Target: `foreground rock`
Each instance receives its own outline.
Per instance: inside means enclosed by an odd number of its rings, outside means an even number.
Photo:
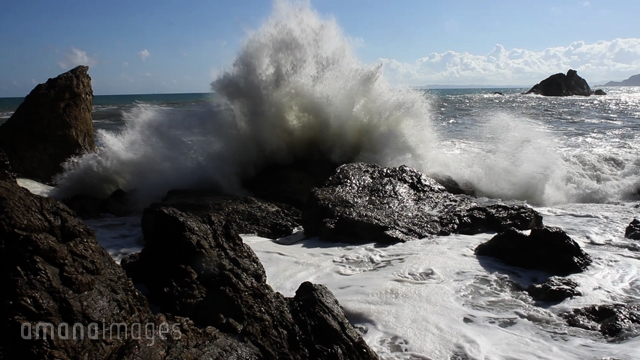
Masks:
[[[542,225],[542,217],[532,209],[525,206],[511,206],[503,205],[479,206],[467,197],[453,195],[434,180],[409,167],[386,168],[371,164],[353,163],[340,166],[334,175],[321,187],[313,190],[303,213],[303,227],[307,236],[318,236],[331,241],[392,243],[418,239],[436,235],[447,235],[453,233],[474,234],[487,231],[501,231],[511,227],[527,229]]]
[[[630,239],[639,240],[640,240],[640,220],[636,219],[633,219],[632,221],[626,229],[625,232],[625,237]]]
[[[228,222],[239,234],[255,234],[259,236],[275,239],[291,235],[295,228],[299,227],[301,222],[301,212],[293,206],[265,201],[257,198],[226,195],[222,195],[215,193],[184,190],[171,190],[162,201],[163,205],[170,206],[184,212],[198,216],[200,219],[217,218],[220,223]]]
[[[166,204],[155,204],[145,210],[142,223],[146,246],[137,256],[123,262],[123,266],[136,283],[143,285],[148,291],[148,299],[162,311],[191,318],[201,327],[212,326],[259,349],[264,358],[275,359],[377,359],[376,355],[372,352],[346,318],[335,298],[324,286],[307,283],[302,284],[292,299],[275,292],[267,285],[265,272],[256,256],[237,234],[229,221],[216,216],[199,216],[182,212]]]
[[[576,309],[572,312],[563,315],[568,325],[594,331],[598,331],[608,337],[621,337],[623,339],[633,337],[640,334],[640,305],[620,304],[612,304],[608,305],[595,305],[580,309]]]
[[[495,236],[489,241],[479,245],[475,250],[476,256],[488,256],[498,258],[508,265],[545,271],[558,275],[566,275],[584,271],[592,262],[591,257],[582,250],[578,244],[574,241],[561,229],[553,227],[533,228],[528,236],[515,229],[509,229]]]
[[[536,94],[546,96],[570,96],[575,95],[586,96],[590,96],[592,93],[591,89],[585,79],[577,75],[577,71],[573,70],[568,70],[567,74],[559,73],[551,76],[532,87],[526,94]]]
[[[87,66],[79,66],[71,70],[35,87],[11,117],[0,128],[0,146],[6,153],[13,169],[21,176],[49,183],[52,177],[63,170],[62,165],[68,158],[86,152],[95,151],[94,134],[91,114],[93,95]]]
[[[228,320],[219,322],[224,331],[212,326],[201,326],[208,318],[198,319],[197,323],[188,318],[163,314],[152,314],[147,302],[108,253],[97,244],[94,233],[64,205],[54,200],[36,196],[16,184],[4,154],[0,152],[0,320],[0,359],[240,359],[377,359],[350,325],[330,292],[321,285],[303,284],[294,298],[287,299],[272,291],[264,282],[264,271],[254,255],[227,226],[209,230],[219,234],[230,235],[229,239],[218,238],[221,248],[211,249],[218,257],[212,266],[206,258],[198,258],[204,250],[187,248],[175,253],[177,258],[190,251],[195,251],[196,257],[190,264],[196,267],[199,263],[232,282],[221,294],[210,293],[212,311],[226,315]],[[257,321],[247,328],[260,333],[260,341],[251,341],[232,331],[241,321],[234,322],[228,311],[239,304],[230,302],[233,286],[247,291],[234,294],[245,302],[254,304],[242,316]],[[280,323],[262,321],[270,318],[287,320],[286,325],[300,330],[287,332],[285,327],[274,327]],[[199,295],[197,289],[184,289],[186,297],[177,301],[176,306]],[[282,314],[267,302],[269,298],[279,300],[286,310]],[[275,355],[270,349],[282,346],[284,338],[289,343]],[[168,223],[179,227],[174,232],[193,224]],[[230,267],[224,272],[214,266],[222,263]],[[281,336],[272,342],[270,336],[275,334]],[[178,269],[188,273],[188,266]],[[175,274],[169,280],[179,279]],[[190,234],[198,238],[203,234]],[[235,278],[224,277],[232,273]]]
[[[528,294],[536,301],[553,302],[559,302],[571,297],[583,295],[577,290],[578,284],[570,279],[555,276],[550,278],[542,284],[532,284],[527,289]]]

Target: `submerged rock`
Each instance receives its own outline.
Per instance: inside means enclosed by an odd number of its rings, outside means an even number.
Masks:
[[[633,219],[631,223],[628,226],[625,231],[625,237],[630,239],[639,240],[640,240],[640,220],[636,219]]]
[[[542,284],[532,284],[527,289],[528,294],[536,301],[555,302],[559,302],[571,297],[583,295],[577,290],[578,284],[570,279],[555,276],[550,278]]]
[[[479,206],[467,197],[453,195],[434,180],[409,167],[386,168],[371,164],[353,163],[340,166],[332,177],[323,186],[313,190],[303,214],[303,227],[307,236],[318,236],[331,241],[392,243],[423,238],[435,235],[446,235],[457,232],[467,234],[473,234],[486,231],[500,231],[512,226],[522,229],[528,229],[542,225],[542,217],[534,210],[525,206],[494,205],[485,207]]]
[[[300,227],[301,217],[301,212],[293,206],[265,201],[258,198],[227,195],[221,195],[216,193],[182,190],[171,190],[162,201],[162,205],[170,206],[184,212],[196,215],[202,218],[216,218],[222,223],[228,222],[240,234],[255,234],[259,236],[275,239],[291,235],[295,228]]]
[[[287,298],[275,292],[267,285],[265,272],[258,259],[248,245],[244,244],[228,220],[214,216],[202,217],[180,211],[166,204],[155,204],[145,210],[142,223],[146,246],[135,258],[123,262],[123,266],[136,283],[143,285],[148,291],[148,297],[161,311],[191,318],[199,327],[212,326],[258,348],[263,358],[278,359],[378,359],[349,323],[333,295],[323,286],[306,283],[301,285],[294,298]]]
[[[560,73],[552,75],[534,86],[525,94],[536,94],[546,96],[570,96],[574,95],[589,96],[592,94],[591,89],[585,79],[577,75],[577,71],[570,69],[566,74]]]
[[[579,245],[568,236],[563,230],[553,227],[533,228],[528,236],[515,229],[509,229],[495,236],[490,240],[476,247],[475,252],[476,256],[488,256],[498,258],[508,265],[545,271],[559,275],[566,275],[584,271],[592,262],[591,257],[582,250]]]
[[[93,94],[87,66],[79,66],[71,70],[36,86],[14,113],[0,128],[0,146],[5,152],[14,170],[21,176],[45,182],[51,181],[52,177],[63,170],[62,165],[70,157],[95,150],[93,123],[91,117]]]
[[[636,304],[610,304],[608,305],[595,305],[579,309],[575,309],[571,312],[563,315],[568,325],[594,331],[598,331],[608,337],[619,337],[626,338],[640,335],[640,305]]]

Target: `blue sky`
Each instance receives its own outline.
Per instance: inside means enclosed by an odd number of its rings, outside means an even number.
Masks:
[[[333,17],[352,41],[359,60],[364,63],[383,63],[385,77],[396,85],[463,84],[530,85],[553,73],[575,68],[592,84],[610,80],[621,80],[640,71],[640,1],[477,1],[444,1],[312,0],[311,4],[322,17]],[[0,97],[26,95],[36,84],[67,70],[80,63],[89,65],[95,94],[110,94],[188,92],[206,92],[215,76],[231,65],[247,33],[258,28],[268,18],[272,8],[272,1],[243,0],[227,1],[78,1],[66,0],[46,1],[2,0],[0,11]]]

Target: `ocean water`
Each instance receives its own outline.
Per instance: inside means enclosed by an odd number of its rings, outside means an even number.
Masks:
[[[364,338],[383,359],[640,359],[640,338],[636,332],[612,342],[593,332],[567,327],[559,315],[574,308],[604,303],[640,303],[640,242],[623,238],[625,227],[640,214],[640,87],[605,88],[607,96],[552,98],[520,94],[527,89],[468,89],[422,90],[388,85],[379,65],[359,62],[348,39],[334,20],[319,17],[307,4],[277,2],[272,16],[259,29],[249,34],[231,67],[212,83],[212,93],[95,97],[94,120],[99,151],[70,160],[53,189],[22,179],[21,185],[56,198],[78,193],[105,197],[118,188],[137,191],[139,209],[163,197],[167,190],[179,188],[218,189],[245,195],[240,182],[266,165],[322,156],[337,161],[366,161],[388,166],[406,164],[429,174],[447,175],[475,189],[479,197],[511,203],[526,203],[543,213],[545,225],[560,226],[592,256],[595,262],[585,273],[570,275],[584,295],[555,304],[537,304],[525,293],[511,287],[512,280],[525,286],[547,274],[519,269],[473,255],[474,248],[495,234],[436,237],[384,247],[327,243],[297,233],[278,242],[247,234],[242,238],[255,250],[266,269],[270,286],[290,297],[303,280],[325,284],[337,297],[351,321],[364,333]],[[108,217],[87,222],[97,232],[98,240],[116,260],[143,247],[138,216],[123,218]],[[0,102],[2,114],[12,112],[8,102]]]

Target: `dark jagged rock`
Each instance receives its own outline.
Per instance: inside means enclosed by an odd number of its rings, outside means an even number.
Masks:
[[[267,286],[265,272],[253,251],[240,238],[229,223],[217,216],[199,216],[182,212],[165,204],[155,204],[144,210],[142,225],[147,245],[138,256],[122,265],[135,282],[143,285],[148,291],[148,298],[164,312],[190,317],[198,326],[212,326],[258,348],[263,358],[274,359],[377,359],[376,355],[371,351],[346,319],[333,296],[325,287],[304,283],[293,299],[287,299]]]
[[[163,200],[162,204],[171,206],[184,212],[197,215],[202,218],[211,217],[219,218],[222,223],[229,222],[238,233],[245,234],[254,234],[264,237],[275,239],[291,235],[294,229],[300,226],[301,218],[301,211],[289,205],[273,203],[251,197],[244,197],[225,195],[214,193],[183,190],[171,190]]]
[[[600,89],[597,89],[593,91],[593,95],[597,95],[602,96],[602,95],[606,95],[608,94],[604,91]]]
[[[569,70],[566,75],[562,73],[554,74],[532,87],[526,94],[536,94],[546,96],[570,96],[574,95],[589,96],[592,94],[591,89],[585,79],[577,75],[577,71],[573,70]]]
[[[568,325],[594,331],[598,331],[608,337],[617,337],[628,338],[640,335],[640,305],[636,304],[611,304],[609,305],[595,305],[579,309],[575,309],[571,312],[563,315]]]
[[[311,359],[329,359],[340,358],[344,359],[359,358],[374,358],[373,353],[362,340],[360,335],[354,327],[348,322],[340,305],[333,295],[325,286],[304,281],[296,292],[295,297],[288,299],[290,309],[294,320],[304,335],[302,339],[305,348],[310,349],[309,354]]]
[[[15,175],[12,171],[9,161],[6,155],[2,149],[0,149],[0,181],[4,181],[15,182]]]
[[[86,152],[95,151],[94,133],[91,115],[93,95],[87,66],[80,66],[36,86],[14,113],[0,128],[0,146],[5,152],[14,170],[22,176],[46,182],[50,181],[52,177],[63,170],[62,165],[68,158]]]
[[[313,190],[303,214],[303,227],[307,236],[318,236],[331,241],[391,243],[418,239],[435,235],[446,235],[457,232],[468,234],[473,234],[485,231],[500,231],[512,226],[522,229],[529,229],[542,224],[542,218],[537,212],[525,206],[496,205],[484,207],[479,206],[467,197],[453,195],[434,180],[409,167],[387,168],[365,163],[353,163],[340,166],[334,175],[321,187]]]
[[[453,194],[459,195],[464,194],[474,196],[475,192],[473,188],[468,184],[465,184],[462,186],[456,181],[451,177],[447,175],[430,174],[430,177],[445,188],[449,192]]]
[[[489,241],[479,245],[475,250],[476,256],[488,256],[497,258],[509,265],[545,271],[559,275],[566,275],[581,272],[587,268],[592,262],[590,256],[583,251],[578,244],[574,241],[561,229],[553,227],[533,228],[528,236],[515,229],[509,229],[495,236]]]
[[[326,161],[313,160],[311,161],[300,161],[287,165],[273,165],[265,168],[252,178],[244,183],[244,186],[256,197],[279,203],[288,204],[293,206],[299,209],[303,209],[310,193],[313,188],[322,186],[331,175],[333,175],[338,164]]]
[[[458,216],[459,222],[457,232],[464,234],[471,235],[491,231],[501,232],[511,228],[522,230],[542,227],[542,216],[534,210],[527,206],[523,205],[513,205],[496,204],[487,206],[472,206]]]
[[[571,297],[583,295],[576,289],[579,285],[570,279],[555,276],[550,278],[542,284],[532,284],[527,289],[528,294],[536,301],[555,302],[559,302]]]
[[[195,217],[185,219],[185,223],[170,221],[146,232],[159,231],[169,249],[168,257],[189,260],[163,280],[178,282],[169,287],[186,295],[173,305],[177,309],[197,308],[198,287],[187,277],[182,279],[178,276],[196,268],[203,280],[217,273],[228,287],[215,288],[221,293],[208,292],[212,312],[222,315],[213,319],[221,328],[199,325],[189,318],[163,314],[152,314],[146,300],[133,285],[122,269],[96,241],[94,233],[64,205],[54,200],[34,195],[16,184],[0,153],[0,325],[0,359],[200,359],[204,358],[249,360],[260,359],[378,359],[349,325],[335,299],[324,287],[304,284],[299,291],[302,295],[287,300],[266,285],[264,271],[254,254],[229,227],[212,227],[199,233],[203,224]],[[172,236],[183,229],[196,231],[182,235],[199,242],[171,244]],[[156,276],[167,274],[161,270],[176,264],[169,261],[152,268]],[[292,322],[293,313],[306,327],[300,330]],[[233,316],[254,320],[249,324],[236,321]],[[243,331],[258,335],[242,338]],[[214,255],[218,258],[199,257],[206,254]],[[216,233],[215,241],[206,237]],[[163,226],[170,229],[162,235]],[[146,260],[148,252],[139,257]],[[188,245],[204,246],[195,249]]]
[[[0,357],[20,354],[19,358],[52,358],[56,354],[67,354],[68,358],[82,350],[100,357],[112,354],[126,339],[110,341],[69,341],[57,337],[47,340],[26,340],[21,337],[23,325],[36,332],[38,322],[45,322],[57,325],[63,323],[81,323],[86,327],[90,322],[127,323],[144,322],[151,314],[145,299],[137,292],[122,270],[113,260],[108,253],[97,244],[94,233],[65,206],[54,200],[34,195],[5,177],[0,183],[0,261],[2,273],[0,277],[0,297],[2,305],[0,311],[1,337]],[[32,334],[26,329],[24,334]]]
[[[640,240],[640,220],[636,219],[633,219],[631,223],[628,226],[625,231],[625,237],[630,239],[639,240]]]

